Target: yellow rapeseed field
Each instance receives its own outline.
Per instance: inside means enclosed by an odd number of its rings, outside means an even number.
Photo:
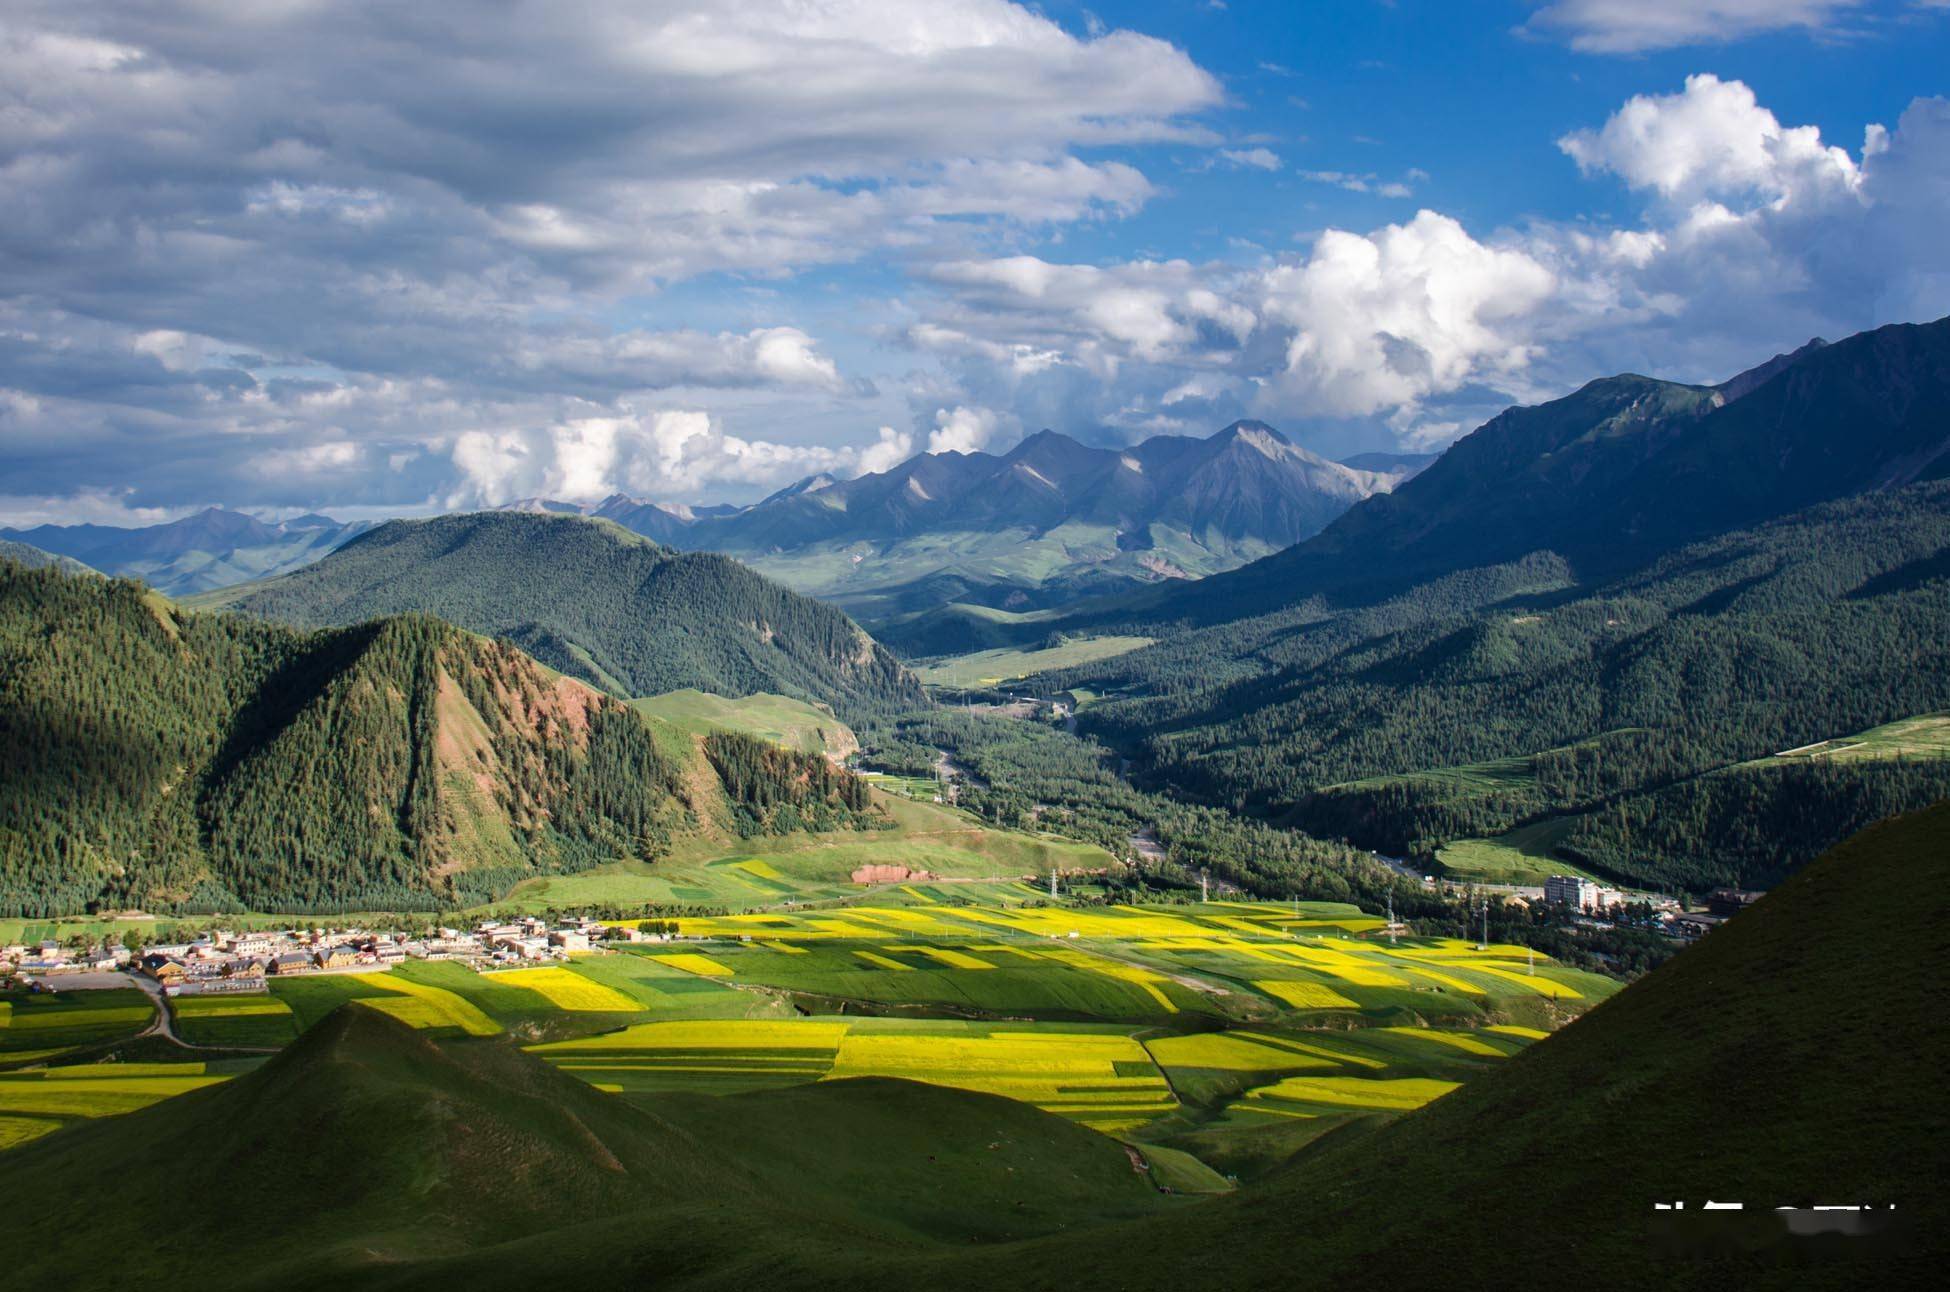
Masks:
[[[912,971],[913,967],[882,955],[862,950],[857,950],[852,953],[857,957],[869,963],[882,968],[899,971]]]
[[[1254,1103],[1266,1099],[1282,1099],[1307,1103],[1382,1109],[1409,1110],[1419,1107],[1457,1088],[1459,1083],[1423,1078],[1364,1078],[1307,1076],[1286,1078],[1273,1085],[1252,1091],[1245,1102]]]
[[[405,999],[365,998],[362,1003],[378,1009],[416,1028],[454,1027],[476,1036],[496,1035],[502,1030],[497,1023],[469,1001],[448,990],[416,982],[391,973],[367,975],[366,980]]]
[[[1359,1004],[1331,988],[1319,983],[1295,981],[1256,981],[1252,982],[1256,988],[1297,1009],[1357,1009]]]
[[[1442,1044],[1469,1053],[1489,1057],[1500,1058],[1507,1057],[1504,1051],[1481,1040],[1461,1032],[1411,1027],[1389,1027],[1386,1031]]]
[[[694,953],[653,954],[649,958],[670,967],[705,976],[720,977],[733,976],[733,970],[711,956]]]
[[[1481,996],[1488,994],[1484,989],[1454,976],[1418,966],[1408,966],[1406,972],[1435,982],[1466,994]]]
[[[533,1052],[546,1056],[595,1051],[605,1052],[673,1050],[696,1051],[721,1050],[835,1050],[848,1029],[847,1023],[816,1020],[738,1020],[683,1020],[643,1023],[615,1032],[534,1046]]]
[[[890,951],[907,949],[940,962],[952,968],[975,970],[992,970],[996,966],[975,956],[951,948],[924,946],[917,945],[911,948],[891,947],[885,949]]]
[[[827,1079],[871,1075],[890,1076],[1006,1096],[1102,1129],[1128,1128],[1173,1110],[1176,1102],[1142,1046],[1126,1035],[1040,1031],[948,1034],[863,1030],[855,1026],[842,1041]],[[1119,1076],[1119,1066],[1141,1065],[1149,1076]]]
[[[22,1144],[60,1128],[62,1123],[57,1120],[20,1116],[0,1115],[0,1151]]]
[[[559,1009],[571,1012],[595,1012],[636,1013],[643,1008],[638,1002],[618,991],[565,968],[556,966],[501,971],[490,975],[489,981],[525,988],[543,996]]]
[[[1262,1043],[1248,1034],[1228,1033],[1204,1033],[1160,1038],[1147,1042],[1147,1047],[1155,1061],[1164,1067],[1203,1068],[1229,1071],[1260,1072],[1332,1068],[1340,1065],[1335,1060]]]
[[[1065,948],[1046,952],[1046,957],[1080,969],[1098,973],[1130,983],[1138,987],[1150,996],[1168,1013],[1178,1013],[1178,1006],[1162,991],[1162,985],[1171,980],[1154,971],[1097,956],[1083,951]]]

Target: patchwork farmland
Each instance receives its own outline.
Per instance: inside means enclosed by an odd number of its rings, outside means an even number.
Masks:
[[[649,1106],[674,1094],[731,1095],[855,1077],[891,1077],[1007,1097],[1152,1150],[1184,1179],[1217,1180],[1200,1161],[1232,1170],[1348,1119],[1409,1112],[1505,1059],[1616,989],[1610,980],[1564,967],[1521,947],[1390,935],[1383,921],[1341,904],[1058,905],[1020,882],[965,886],[921,882],[880,887],[846,905],[792,906],[665,920],[660,936],[513,966],[410,960],[380,972],[273,976],[263,994],[176,997],[167,1003],[173,1036],[192,1049],[157,1055],[151,999],[135,990],[9,995],[0,1012],[0,1136],[18,1143],[77,1119],[120,1113],[245,1072],[350,1001],[441,1038],[515,1044],[591,1086]],[[784,874],[743,859],[745,875]]]

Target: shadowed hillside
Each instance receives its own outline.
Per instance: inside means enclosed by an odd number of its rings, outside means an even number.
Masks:
[[[1073,1225],[1155,1212],[1164,1204],[1113,1141],[1012,1100],[884,1079],[849,1080],[747,1097],[665,1096],[630,1104],[495,1040],[436,1045],[382,1013],[346,1005],[252,1075],[127,1116],[80,1126],[1,1157],[11,1186],[42,1201],[0,1232],[0,1257],[18,1277],[64,1288],[124,1287],[129,1269],[170,1288],[222,1271],[225,1285],[257,1288],[330,1286],[352,1276],[365,1286],[422,1286],[450,1276],[445,1264],[478,1252],[486,1264],[461,1276],[471,1285],[498,1287],[532,1279],[536,1260],[575,1270],[586,1286],[611,1287],[697,1278],[760,1279],[797,1261],[824,1270],[1046,1234]],[[89,1197],[105,1178],[160,1183],[190,1165],[244,1193],[236,1204],[169,1207],[164,1226],[154,1207],[108,1207],[81,1227],[61,1200]]]
[[[306,627],[346,625],[385,614],[432,613],[471,631],[508,639],[549,666],[628,698],[691,688],[733,697],[768,691],[831,705],[843,715],[916,702],[921,688],[899,663],[838,610],[794,593],[724,556],[675,553],[608,522],[573,516],[496,512],[387,523],[307,568],[270,582],[233,589],[203,601]]]

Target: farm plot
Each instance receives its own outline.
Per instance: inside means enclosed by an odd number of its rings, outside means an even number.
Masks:
[[[810,1020],[715,1020],[642,1023],[619,1032],[531,1047],[531,1052],[600,1088],[623,1093],[686,1090],[722,1094],[800,1084],[818,1079],[830,1070],[847,1023]]]
[[[262,1049],[277,1048],[295,1039],[297,1032],[293,1012],[282,999],[268,995],[243,995],[181,996],[170,1000],[174,1031],[185,1041],[199,1046]]]
[[[490,976],[493,983],[521,988],[544,997],[553,1008],[570,1012],[638,1013],[644,1007],[636,999],[569,969],[556,966],[500,971]]]
[[[1146,1046],[1182,1098],[1220,1112],[1220,1123],[1251,1125],[1262,1118],[1343,1116],[1350,1112],[1399,1109],[1409,1094],[1431,1099],[1527,1046],[1531,1029],[1465,1031],[1401,1026],[1340,1032],[1249,1030],[1147,1039]]]
[[[38,1057],[133,1036],[149,1025],[155,1016],[155,1008],[143,991],[132,988],[44,993],[10,992],[0,997],[0,1063]]]
[[[742,1020],[650,1023],[606,1035],[534,1047],[531,1052],[600,1087],[624,1093],[675,1090],[727,1093],[848,1077],[896,1077],[1011,1097],[1103,1130],[1125,1129],[1174,1110],[1177,1101],[1143,1047],[1120,1029],[1084,1024],[984,1024],[937,1020],[819,1018],[787,1021]]]
[[[763,940],[679,956],[653,953],[648,959],[693,970],[716,981],[748,984],[819,1000],[848,1000],[903,1007],[935,1006],[1000,1015],[1129,1021],[1144,1021],[1210,1010],[1199,994],[1151,970],[1071,949],[985,943],[968,939],[888,941],[894,930],[857,923],[847,929],[871,937],[841,938],[820,929],[804,940]]]
[[[437,1030],[450,1029],[476,1036],[494,1035],[501,1031],[500,1026],[477,1006],[455,992],[393,974],[375,975],[375,985],[395,995],[370,998],[363,1002],[417,1028]]]
[[[222,1082],[228,1074],[213,1073],[200,1063],[177,1064],[97,1064],[0,1073],[0,1148],[35,1138],[74,1121],[131,1112],[173,1096]]]

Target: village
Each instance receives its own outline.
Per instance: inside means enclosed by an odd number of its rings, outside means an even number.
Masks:
[[[604,923],[583,916],[554,922],[534,916],[484,922],[466,930],[441,926],[424,935],[359,928],[290,928],[279,930],[217,930],[186,941],[131,946],[111,940],[79,950],[56,941],[0,946],[0,973],[29,980],[72,978],[87,974],[140,973],[169,997],[265,992],[271,978],[311,974],[383,972],[410,960],[462,962],[480,971],[537,964],[599,949],[605,944],[671,940],[675,928],[660,921]]]

